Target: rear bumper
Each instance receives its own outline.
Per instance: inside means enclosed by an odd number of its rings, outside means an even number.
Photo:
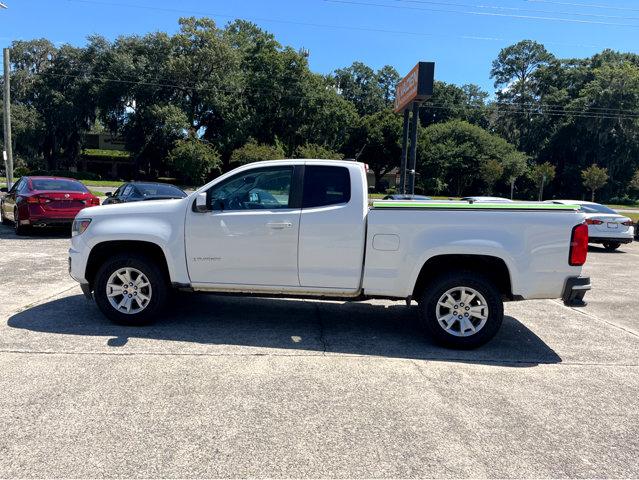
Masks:
[[[589,243],[599,243],[597,244],[606,243],[616,243],[627,244],[633,242],[633,237],[631,233],[626,236],[622,236],[614,237],[615,236],[607,237],[599,237],[595,236],[589,237]]]
[[[74,218],[32,218],[28,220],[30,220],[30,224],[34,226],[70,226],[73,222]]]
[[[591,290],[590,277],[569,277],[566,281],[562,295],[562,299],[565,305],[576,307],[585,306],[586,304],[583,299],[587,291]]]

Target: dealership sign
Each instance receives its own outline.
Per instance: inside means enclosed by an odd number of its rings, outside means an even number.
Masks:
[[[410,72],[410,73],[399,82],[396,90],[394,112],[402,112],[414,102],[420,102],[433,95],[434,71],[434,62],[419,62]]]

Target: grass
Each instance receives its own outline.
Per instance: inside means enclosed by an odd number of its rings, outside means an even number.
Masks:
[[[90,190],[90,192],[94,195],[99,197],[103,197],[106,196],[105,193],[98,191]]]

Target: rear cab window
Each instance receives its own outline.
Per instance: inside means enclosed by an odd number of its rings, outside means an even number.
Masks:
[[[342,204],[349,203],[351,196],[351,188],[350,173],[347,167],[329,166],[322,166],[306,165],[304,174],[303,197],[302,208],[310,208]]]

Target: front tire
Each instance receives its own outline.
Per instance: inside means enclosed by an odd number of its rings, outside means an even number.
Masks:
[[[104,263],[97,272],[94,283],[94,298],[99,308],[105,316],[115,323],[130,326],[147,325],[154,322],[166,303],[169,291],[167,279],[163,271],[149,258],[141,255],[117,255]]]
[[[463,349],[477,348],[490,340],[495,336],[503,321],[503,304],[500,293],[494,284],[483,275],[473,272],[460,271],[440,275],[426,286],[419,300],[419,308],[420,322],[423,329],[435,342],[448,348]]]
[[[603,245],[606,251],[610,251],[610,252],[614,251],[619,248],[621,244],[617,242],[605,242]]]

